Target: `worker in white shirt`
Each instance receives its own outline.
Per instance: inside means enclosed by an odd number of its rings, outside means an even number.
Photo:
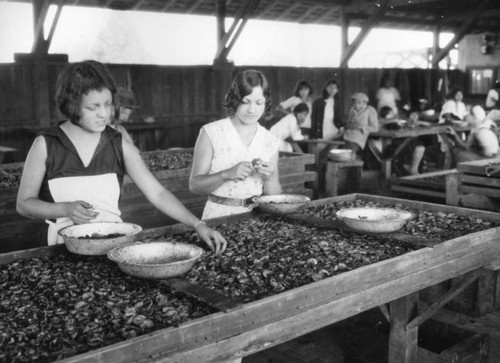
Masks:
[[[292,140],[303,140],[304,138],[301,131],[300,125],[304,123],[309,113],[309,108],[306,103],[301,103],[294,107],[293,113],[287,115],[270,128],[270,132],[280,140],[279,151],[292,152],[293,149],[289,141]]]

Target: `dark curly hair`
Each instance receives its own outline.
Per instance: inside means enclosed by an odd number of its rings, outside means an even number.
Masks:
[[[55,101],[61,113],[68,118],[72,123],[77,124],[81,116],[81,105],[82,97],[90,92],[95,90],[100,91],[104,89],[109,89],[112,95],[112,100],[115,111],[113,117],[117,118],[119,114],[119,100],[115,81],[108,69],[102,63],[92,60],[88,60],[77,63],[69,64],[62,71],[57,79]]]
[[[260,86],[262,87],[264,98],[265,96],[265,108],[264,115],[269,115],[271,111],[271,93],[269,88],[267,79],[262,72],[255,70],[245,70],[237,75],[234,79],[230,88],[225,97],[225,102],[223,106],[225,107],[229,115],[234,115],[237,109],[242,103],[244,97],[252,93],[253,88]]]

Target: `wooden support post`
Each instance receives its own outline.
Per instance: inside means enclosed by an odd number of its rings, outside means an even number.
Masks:
[[[385,0],[380,2],[378,8],[373,11],[369,18],[364,25],[361,30],[353,41],[347,48],[342,56],[340,67],[347,67],[348,62],[352,56],[364,40],[371,30],[378,22],[384,14],[390,0]]]
[[[408,328],[408,322],[412,320],[418,313],[418,293],[414,293],[395,300],[390,303],[390,325],[389,346],[388,363],[417,363],[418,341],[418,327]]]

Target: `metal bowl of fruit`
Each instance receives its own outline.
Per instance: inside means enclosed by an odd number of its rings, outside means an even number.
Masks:
[[[255,201],[258,204],[258,208],[265,212],[272,213],[284,214],[289,213],[295,213],[299,211],[310,201],[309,197],[303,195],[293,194],[281,194],[277,195],[264,195],[256,198]]]
[[[73,253],[83,255],[106,255],[112,248],[134,242],[137,234],[143,229],[140,226],[132,223],[108,222],[97,222],[95,223],[90,223],[74,225],[60,229],[58,233],[63,239],[67,249]]]
[[[107,256],[111,260],[117,263],[120,269],[127,274],[135,277],[151,279],[164,279],[181,275],[189,271],[197,260],[202,256],[204,252],[202,248],[189,244],[174,242],[160,241],[146,243],[137,242],[123,246],[117,247],[108,252]]]
[[[406,222],[414,218],[414,214],[410,212],[391,208],[359,207],[355,208],[348,208],[339,210],[336,214],[337,218],[341,221],[348,227],[353,230],[360,232],[375,233],[387,233],[394,232],[402,228]]]

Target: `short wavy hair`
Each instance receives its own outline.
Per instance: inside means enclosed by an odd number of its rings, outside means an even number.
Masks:
[[[246,70],[238,74],[234,79],[225,97],[225,102],[223,106],[225,107],[229,115],[234,115],[237,109],[242,103],[244,97],[252,93],[253,88],[260,86],[262,87],[264,98],[265,96],[265,108],[264,115],[269,115],[271,112],[271,94],[267,80],[263,73],[259,71],[250,69],[252,70]]]
[[[309,96],[312,96],[313,94],[313,89],[310,83],[306,80],[300,80],[296,85],[294,91],[294,96],[299,97],[300,97],[300,90],[303,89],[308,89],[309,91]]]
[[[57,80],[55,100],[60,112],[70,120],[73,124],[78,124],[81,114],[81,104],[83,96],[92,91],[100,91],[104,89],[109,89],[112,95],[112,100],[115,112],[113,118],[119,117],[119,98],[117,94],[117,87],[114,79],[110,72],[102,63],[92,60],[88,60],[77,63],[68,64],[60,74]]]

